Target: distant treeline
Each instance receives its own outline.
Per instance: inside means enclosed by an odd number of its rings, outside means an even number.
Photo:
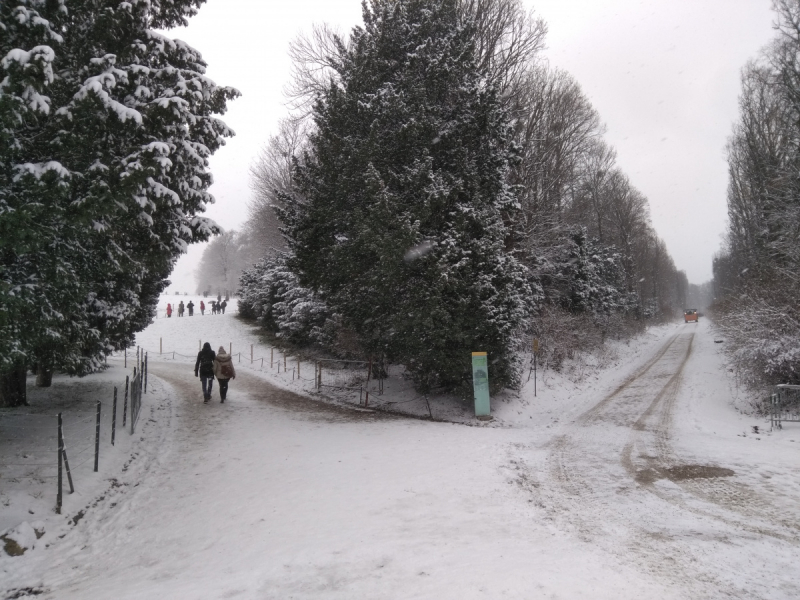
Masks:
[[[724,245],[714,260],[715,317],[726,336],[727,346],[742,378],[755,386],[783,383],[800,383],[800,2],[796,0],[774,0],[777,35],[770,45],[743,70],[740,115],[729,141],[727,150],[729,170],[728,207],[729,224]]]

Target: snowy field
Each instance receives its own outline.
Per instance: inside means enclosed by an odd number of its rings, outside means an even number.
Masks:
[[[0,470],[0,529],[30,548],[20,557],[0,553],[0,598],[106,599],[163,598],[342,598],[800,598],[796,567],[800,554],[800,423],[771,433],[767,423],[742,411],[749,404],[732,383],[708,322],[657,327],[628,344],[612,342],[597,364],[574,360],[562,374],[540,373],[535,398],[532,381],[518,394],[506,394],[493,402],[494,421],[482,424],[470,417],[467,405],[455,398],[429,398],[434,421],[417,418],[429,411],[397,376],[373,402],[386,410],[410,412],[415,418],[359,408],[356,392],[325,399],[314,392],[314,363],[301,361],[298,379],[296,357],[284,357],[261,342],[257,332],[235,318],[235,302],[225,315],[159,318],[136,339],[149,357],[149,386],[137,434],[118,430],[114,448],[104,438],[98,474],[86,463],[76,473],[76,494],[65,493],[63,515],[54,514],[54,486],[43,477],[10,479]],[[104,420],[111,391],[132,368],[130,353],[127,370],[116,356],[105,373],[80,380],[56,377],[50,391],[32,389],[32,406],[18,413],[65,411],[77,423],[102,399]],[[199,340],[233,348],[239,370],[225,403],[204,404],[193,366]],[[20,450],[0,440],[0,463]],[[2,413],[0,427],[15,418],[35,419]]]

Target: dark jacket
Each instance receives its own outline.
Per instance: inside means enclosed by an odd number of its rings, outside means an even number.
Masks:
[[[203,347],[203,348],[198,354],[195,366],[195,375],[203,377],[214,377],[214,361],[216,357],[215,353],[211,348],[210,344],[206,342]]]

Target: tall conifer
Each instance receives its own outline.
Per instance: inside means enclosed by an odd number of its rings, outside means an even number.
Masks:
[[[237,95],[237,91],[217,86],[204,75],[205,64],[197,50],[154,31],[186,23],[203,0],[16,0],[0,3],[0,374],[19,364],[35,364],[79,374],[92,370],[105,353],[123,346],[153,318],[157,299],[176,260],[189,243],[207,239],[217,226],[198,215],[213,199],[207,190],[212,181],[207,158],[234,133],[213,115],[225,112],[226,102]]]
[[[518,383],[513,350],[515,337],[528,310],[530,293],[524,268],[504,250],[507,229],[503,220],[519,208],[506,181],[514,151],[506,115],[493,88],[475,65],[475,29],[458,9],[458,0],[373,0],[363,9],[364,27],[354,28],[349,45],[341,44],[336,63],[339,76],[317,101],[314,112],[315,128],[307,158],[296,169],[297,194],[288,200],[283,216],[300,280],[318,291],[359,335],[368,351],[407,364],[421,390],[441,385],[452,389],[469,380],[470,351],[488,351],[491,360],[490,378],[497,387]]]

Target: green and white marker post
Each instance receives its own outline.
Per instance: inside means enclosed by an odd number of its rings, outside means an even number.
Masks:
[[[490,401],[488,371],[488,357],[486,352],[472,352],[473,385],[474,391],[475,411],[476,416],[480,419],[485,419],[490,418]]]

